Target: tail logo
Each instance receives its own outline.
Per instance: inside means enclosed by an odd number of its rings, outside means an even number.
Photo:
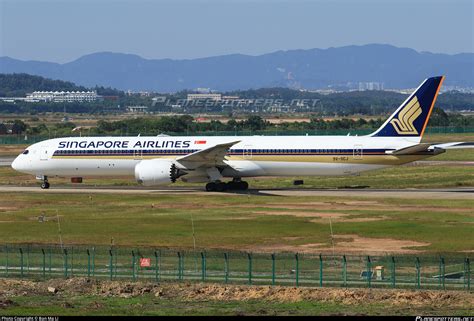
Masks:
[[[400,135],[417,135],[419,134],[413,124],[416,119],[421,115],[422,111],[421,107],[416,96],[414,96],[410,102],[408,102],[406,106],[399,112],[398,117],[391,120],[390,122],[396,131]]]

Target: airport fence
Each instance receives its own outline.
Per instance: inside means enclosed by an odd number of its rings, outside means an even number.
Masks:
[[[351,287],[417,289],[460,290],[471,291],[472,276],[470,258],[461,256],[410,256],[406,255],[394,256],[326,255],[319,255],[303,253],[252,253],[232,251],[187,251],[164,249],[91,246],[23,245],[6,244],[0,248],[0,277],[9,278],[24,278],[42,280],[57,278],[83,277],[114,280],[143,280],[161,282],[207,282],[233,284],[328,287]]]
[[[196,132],[166,132],[167,135],[174,136],[250,136],[254,135],[275,136],[281,136],[286,135],[290,136],[299,135],[347,135],[349,134],[353,136],[359,135],[367,135],[375,131],[376,128],[372,129],[328,129],[300,130],[280,130],[242,131],[218,131]],[[39,135],[0,135],[0,145],[10,144],[8,145],[21,144],[28,145],[50,139],[60,137],[64,137],[64,135],[51,135],[47,136]],[[474,127],[428,127],[426,133],[431,134],[453,134],[474,133]],[[142,136],[155,136],[161,133],[151,132],[143,132],[139,133],[125,132],[113,134],[116,136],[136,136],[140,134]],[[80,134],[79,133],[68,135],[72,137],[77,137],[81,135],[84,137],[90,136],[87,132]],[[93,134],[93,136],[112,136],[110,134],[104,135]]]

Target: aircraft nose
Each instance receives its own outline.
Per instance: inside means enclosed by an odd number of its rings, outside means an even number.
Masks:
[[[17,171],[21,171],[22,168],[21,163],[21,159],[20,161],[19,157],[16,157],[13,161],[11,165],[12,168]]]

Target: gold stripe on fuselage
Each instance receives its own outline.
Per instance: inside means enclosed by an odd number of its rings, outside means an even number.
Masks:
[[[238,156],[236,155],[226,156],[225,160],[232,161],[277,162],[292,162],[315,163],[329,163],[342,164],[347,163],[352,164],[399,165],[427,158],[433,156],[429,154],[409,155],[376,155],[364,154],[362,158],[351,155],[348,156],[342,155],[268,155]],[[173,156],[159,156],[149,155],[140,157],[132,155],[128,156],[123,155],[117,156],[108,155],[100,156],[80,155],[70,156],[53,156],[54,159],[68,159],[81,160],[92,159],[96,160],[100,159],[105,160],[137,160],[137,161],[145,159],[175,159],[183,155]]]

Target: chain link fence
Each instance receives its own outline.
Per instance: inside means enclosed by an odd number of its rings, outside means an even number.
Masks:
[[[19,245],[6,244],[0,248],[0,277],[11,278],[47,279],[55,278],[84,277],[117,280],[147,280],[159,282],[176,281],[205,282],[232,284],[297,286],[391,288],[408,289],[471,290],[472,276],[469,258],[457,255],[445,256],[409,256],[405,255],[397,256],[324,255],[293,253],[252,253],[233,251],[187,251],[163,249],[90,246]]]

